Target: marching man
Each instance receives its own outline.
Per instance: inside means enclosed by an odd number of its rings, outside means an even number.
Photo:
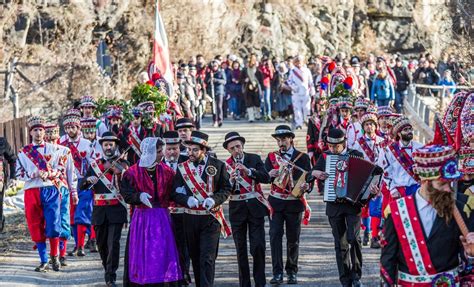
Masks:
[[[80,111],[75,109],[69,109],[63,119],[63,124],[67,135],[63,141],[59,144],[66,147],[70,150],[74,163],[76,175],[79,181],[82,179],[89,166],[90,162],[92,161],[91,156],[93,153],[91,149],[91,142],[81,137],[81,118]],[[79,232],[78,227],[74,220],[75,218],[75,213],[77,202],[71,202],[70,211],[70,222],[75,242],[75,247],[70,255],[75,256],[85,256],[84,250],[84,246],[79,245],[78,239],[82,236]],[[85,232],[84,228],[81,228],[81,232]]]
[[[384,155],[379,165],[384,168],[386,176],[384,177],[392,198],[397,198],[410,195],[414,193],[419,188],[413,168],[414,163],[412,153],[422,147],[423,145],[413,140],[413,128],[408,118],[403,116],[402,117],[396,118],[393,123],[392,133],[396,140],[385,148]]]
[[[296,129],[301,129],[304,123],[310,115],[311,103],[311,97],[315,95],[315,92],[312,75],[309,69],[305,66],[304,60],[302,56],[299,55],[294,58],[294,64],[295,66],[289,73],[288,81],[292,90],[292,103],[294,111],[294,122]]]
[[[270,282],[272,284],[281,284],[283,281],[283,253],[282,242],[284,231],[284,227],[286,224],[287,252],[287,258],[285,268],[288,278],[288,284],[297,284],[297,280],[299,249],[299,241],[302,219],[307,225],[310,215],[310,209],[304,196],[300,198],[294,197],[291,193],[296,186],[303,173],[302,170],[307,171],[311,169],[310,158],[305,154],[295,149],[293,141],[295,135],[287,125],[279,125],[272,136],[276,139],[279,151],[269,153],[265,162],[265,168],[270,175],[272,184],[269,199],[270,204],[273,210],[273,214],[270,223],[270,241],[272,260],[273,277]],[[305,191],[310,191],[309,186],[305,186]]]
[[[44,272],[49,269],[46,246],[46,239],[49,239],[50,247],[50,252],[52,267],[54,271],[60,271],[61,265],[58,257],[59,253],[59,237],[62,231],[61,224],[61,214],[60,207],[61,203],[60,184],[58,180],[65,166],[68,176],[68,187],[70,191],[73,202],[77,203],[77,192],[76,190],[77,182],[73,182],[73,163],[70,157],[59,152],[57,146],[44,142],[45,130],[45,122],[43,118],[39,116],[34,116],[28,119],[28,125],[32,139],[32,143],[22,148],[18,154],[16,175],[18,179],[25,181],[24,191],[25,197],[25,214],[31,238],[35,242],[40,258],[40,265],[34,270],[38,272]]]
[[[184,221],[186,240],[194,271],[196,286],[201,287],[214,286],[215,262],[217,254],[220,233],[226,236],[230,235],[231,231],[225,220],[221,206],[229,197],[231,188],[227,171],[224,163],[207,155],[208,146],[208,135],[198,131],[192,131],[191,139],[185,142],[188,152],[189,160],[179,164],[170,199],[185,207]]]
[[[360,120],[363,130],[362,136],[357,139],[354,145],[353,149],[358,151],[363,154],[364,159],[373,163],[377,164],[380,157],[383,156],[383,145],[384,139],[376,134],[378,124],[377,123],[377,115],[373,113],[367,113],[361,116]],[[362,217],[363,224],[366,228],[364,234],[363,244],[366,245],[369,240],[369,230],[371,230],[372,234],[371,248],[380,248],[379,237],[379,227],[381,223],[382,209],[382,195],[374,196],[369,202],[368,207],[368,213],[366,218]],[[369,226],[369,222],[370,220],[370,229]]]
[[[229,204],[229,213],[233,236],[237,252],[237,257],[239,269],[239,278],[240,286],[246,286],[251,287],[251,281],[247,250],[247,231],[249,235],[250,253],[253,257],[253,271],[255,286],[264,287],[266,283],[265,272],[265,232],[264,225],[266,216],[272,213],[272,209],[269,203],[264,196],[261,188],[260,183],[268,183],[270,178],[259,155],[244,152],[245,138],[241,136],[236,132],[230,132],[225,135],[225,139],[223,146],[231,155],[226,161],[226,166],[227,170],[230,175],[230,181],[232,185],[232,193]]]

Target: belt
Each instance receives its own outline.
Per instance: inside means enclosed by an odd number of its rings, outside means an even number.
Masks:
[[[445,286],[459,286],[459,279],[459,275],[457,269],[452,269],[452,270],[431,275],[413,275],[399,271],[398,274],[398,283],[411,283],[411,286],[425,286],[425,284],[431,284],[429,286],[441,286],[437,284],[447,283],[451,283],[448,285],[442,285]],[[419,285],[415,284],[418,283]]]
[[[259,195],[257,192],[251,192],[249,193],[245,193],[241,194],[231,195],[229,198],[230,201],[242,201],[255,198]]]
[[[113,194],[109,193],[105,193],[107,194],[95,194],[94,197],[94,205],[99,206],[116,205],[120,203],[119,199]],[[122,197],[119,194],[120,198]]]
[[[185,213],[185,208],[183,207],[169,207],[169,209],[170,213],[175,214],[181,214]]]
[[[285,194],[279,193],[272,191],[271,190],[270,196],[283,200],[300,200],[300,199],[295,197],[291,194]]]
[[[211,213],[209,211],[205,210],[198,210],[186,208],[184,208],[184,213],[192,215],[211,215]]]

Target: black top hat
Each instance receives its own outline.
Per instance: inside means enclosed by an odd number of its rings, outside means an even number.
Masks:
[[[114,133],[107,131],[109,132],[104,132],[102,136],[99,140],[99,144],[101,144],[106,141],[112,141],[118,144],[119,144],[120,140],[118,139]]]
[[[195,127],[192,120],[188,118],[181,118],[177,120],[175,126],[176,130],[180,129],[181,128],[193,128]]]
[[[190,140],[187,140],[183,143],[190,145],[196,144],[208,149],[210,149],[210,148],[208,144],[208,135],[202,132],[198,131],[192,131]]]
[[[333,128],[329,130],[327,135],[325,139],[326,143],[335,144],[339,144],[345,142],[346,138],[344,131],[340,129],[336,128]]]
[[[292,138],[296,137],[295,136],[291,129],[288,125],[280,125],[275,128],[275,133],[271,136],[275,138],[280,137],[284,137],[289,136]]]
[[[227,145],[232,141],[238,140],[245,144],[245,138],[241,136],[240,135],[238,132],[230,132],[225,135],[225,140],[223,144],[224,149],[227,149]]]
[[[179,144],[180,142],[180,140],[179,135],[177,131],[166,131],[163,135],[163,139],[166,144]]]

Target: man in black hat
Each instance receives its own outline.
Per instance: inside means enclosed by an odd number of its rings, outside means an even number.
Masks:
[[[187,245],[192,262],[196,285],[198,287],[213,286],[214,282],[215,264],[219,240],[220,231],[226,236],[231,234],[230,229],[224,218],[221,205],[226,201],[230,194],[231,187],[228,174],[224,163],[212,157],[208,156],[207,152],[209,148],[207,134],[197,131],[193,131],[189,140],[184,141],[187,146],[189,160],[179,164],[175,178],[172,192],[170,196],[171,200],[185,207],[184,222]]]
[[[249,235],[250,253],[253,258],[253,271],[255,286],[263,287],[266,283],[265,272],[265,218],[271,211],[271,207],[268,201],[264,198],[260,183],[268,183],[270,178],[259,155],[244,152],[245,138],[241,136],[236,132],[230,132],[225,135],[225,139],[223,146],[231,155],[226,161],[226,168],[230,175],[230,179],[232,188],[229,205],[229,214],[233,236],[237,252],[237,256],[239,268],[239,278],[240,286],[251,286],[251,281],[247,249],[247,231]]]
[[[179,254],[181,267],[183,273],[183,277],[189,285],[191,282],[191,278],[189,273],[190,265],[190,259],[188,250],[186,245],[186,241],[184,223],[184,207],[173,202],[169,208],[173,222],[175,238]],[[182,155],[180,153],[180,146],[181,140],[177,131],[168,131],[164,133],[163,138],[165,145],[164,157],[163,161],[176,172],[178,167],[178,164],[188,160],[188,156]]]
[[[348,202],[326,202],[326,214],[329,219],[335,243],[336,258],[339,274],[340,281],[343,286],[361,286],[360,280],[362,272],[362,258],[360,236],[361,210],[362,206],[358,204],[354,205]],[[329,175],[325,172],[326,160],[327,155],[342,155],[347,154],[363,158],[363,154],[359,151],[348,149],[346,139],[344,132],[340,129],[333,128],[329,130],[328,134],[325,140],[329,150],[323,153],[319,158],[311,174],[318,182],[320,190],[323,190],[324,185],[324,181]]]
[[[192,131],[196,128],[195,127],[192,120],[188,118],[181,118],[176,121],[175,125],[175,129],[178,133],[179,137],[181,140],[180,150],[180,154],[184,156],[187,156],[187,152],[186,147],[184,144],[185,141],[190,140]]]
[[[0,137],[0,233],[3,229],[5,220],[3,214],[3,205],[4,193],[9,185],[14,185],[16,172],[16,161],[17,157],[5,137]],[[9,169],[6,169],[7,165],[9,165]]]
[[[126,205],[119,193],[118,188],[122,172],[126,166],[126,161],[121,160],[116,152],[120,141],[112,132],[105,132],[99,142],[103,148],[104,157],[96,162],[92,162],[85,176],[79,183],[80,189],[93,189],[94,193],[94,205],[92,217],[92,223],[96,232],[97,245],[105,272],[105,280],[108,286],[116,286],[116,270],[118,269],[120,256],[120,239],[123,226],[127,221],[127,212]]]
[[[287,125],[279,125],[272,136],[276,139],[279,149],[278,151],[269,153],[265,163],[265,168],[269,173],[272,182],[269,200],[270,204],[273,209],[273,215],[270,224],[270,240],[272,259],[273,277],[270,282],[272,284],[281,284],[283,281],[283,269],[282,240],[284,232],[284,226],[286,223],[287,253],[287,258],[285,269],[288,276],[288,284],[297,284],[297,280],[299,247],[299,240],[301,229],[301,223],[303,212],[305,212],[305,220],[309,220],[309,206],[307,206],[305,198],[296,198],[291,193],[294,188],[302,188],[295,185],[305,171],[311,170],[310,158],[305,154],[295,149],[293,142],[295,135]],[[309,190],[309,186],[307,185],[302,189]]]

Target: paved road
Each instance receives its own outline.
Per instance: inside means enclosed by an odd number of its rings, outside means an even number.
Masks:
[[[103,286],[103,274],[97,253],[81,258],[69,259],[69,266],[58,273],[52,272],[41,274],[32,271],[38,263],[37,252],[32,250],[32,244],[26,236],[28,234],[24,222],[23,215],[19,214],[8,218],[8,225],[7,232],[0,235],[0,286],[34,286],[38,285],[53,286]],[[303,227],[301,235],[298,279],[301,286],[339,286],[334,253],[334,247],[329,225],[324,213],[324,204],[320,196],[311,194],[309,201],[313,214],[309,225]],[[210,143],[221,160],[229,156],[222,146],[225,133],[232,130],[240,132],[242,136],[247,137],[246,151],[260,154],[264,159],[268,152],[275,149],[275,141],[270,135],[278,123],[255,123],[251,125],[243,121],[228,121],[220,128],[210,128],[208,123],[203,130],[210,135]],[[238,276],[236,255],[232,238],[220,240],[219,254],[217,261],[217,265],[215,286],[238,286]],[[378,265],[379,251],[364,247],[363,283],[367,286],[378,286]],[[267,266],[266,270],[268,281],[271,277],[271,264],[269,238],[267,231]],[[304,150],[305,142],[305,132],[297,131],[296,145],[299,149]],[[123,246],[125,235],[128,230],[124,230],[122,240]],[[120,278],[123,271],[120,267],[118,276]]]

